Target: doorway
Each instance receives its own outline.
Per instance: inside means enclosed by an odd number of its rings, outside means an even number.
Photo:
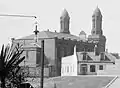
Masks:
[[[87,64],[81,64],[80,69],[81,76],[82,75],[87,75]]]

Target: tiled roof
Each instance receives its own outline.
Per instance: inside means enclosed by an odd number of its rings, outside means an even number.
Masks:
[[[64,38],[65,39],[70,39],[74,40],[74,39],[78,41],[81,39],[77,36],[70,34],[61,33],[48,31],[43,31],[38,33],[38,38],[52,38],[56,37],[60,39]],[[19,38],[22,39],[34,39],[35,35],[33,34],[25,37]]]
[[[89,61],[92,62],[90,61],[99,62],[102,61],[100,59],[100,55],[98,56],[94,55],[94,52],[87,52],[88,58],[87,59],[88,63]],[[114,62],[115,61],[115,57],[111,54],[109,53],[105,53],[105,60],[104,58],[103,62]],[[83,56],[82,52],[77,52],[78,61],[83,61]]]

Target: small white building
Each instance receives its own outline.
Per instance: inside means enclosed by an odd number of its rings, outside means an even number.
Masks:
[[[106,66],[109,65],[114,65],[115,61],[115,57],[111,54],[105,52],[100,54],[101,55],[95,55],[95,52],[76,52],[76,45],[74,48],[74,54],[70,56],[64,57],[62,59],[61,75],[62,76],[70,76],[85,75],[93,75],[102,74],[99,72],[102,72],[106,70]]]
[[[62,59],[62,65],[61,72],[61,76],[77,76],[77,58],[76,51],[76,47],[74,47],[74,54],[70,56],[64,57]]]

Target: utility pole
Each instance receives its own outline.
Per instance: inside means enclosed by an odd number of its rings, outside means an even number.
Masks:
[[[43,88],[44,78],[44,40],[42,40],[41,43],[41,50],[42,48],[41,53],[41,78],[40,85],[41,87],[39,88]]]
[[[44,40],[42,40],[41,43],[41,79],[40,84],[41,88],[43,88],[44,78]],[[36,16],[32,16],[22,15],[14,15],[4,14],[0,14],[0,16],[7,17],[20,17],[24,18],[22,17],[27,18],[36,18],[34,19],[38,18]],[[35,42],[37,42],[37,35],[39,32],[37,29],[37,23],[34,24],[36,24],[35,29],[35,31],[34,32],[36,37]]]
[[[40,83],[40,88],[43,88],[44,84],[44,40],[41,40],[41,70],[40,68],[41,72],[41,76]],[[37,29],[37,22],[35,28],[34,34],[35,32],[35,41],[37,44],[38,40],[37,36],[39,32]]]

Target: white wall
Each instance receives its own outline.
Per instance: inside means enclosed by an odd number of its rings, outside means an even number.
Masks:
[[[76,52],[73,53],[75,54],[70,56],[64,57],[63,56],[62,61],[61,72],[61,76],[77,76],[77,59]],[[74,47],[74,51],[76,51],[75,48],[77,47]],[[69,71],[68,72],[68,70],[69,70]]]
[[[88,75],[94,75],[97,74],[98,71],[99,71],[99,67],[100,65],[103,65],[103,70],[100,70],[100,71],[104,71],[106,69],[106,64],[105,63],[84,63],[87,64],[87,73]],[[95,72],[90,72],[90,65],[95,65]],[[80,72],[80,66],[81,64],[79,64],[78,72],[80,74],[82,73]],[[82,63],[83,64],[83,63]]]

